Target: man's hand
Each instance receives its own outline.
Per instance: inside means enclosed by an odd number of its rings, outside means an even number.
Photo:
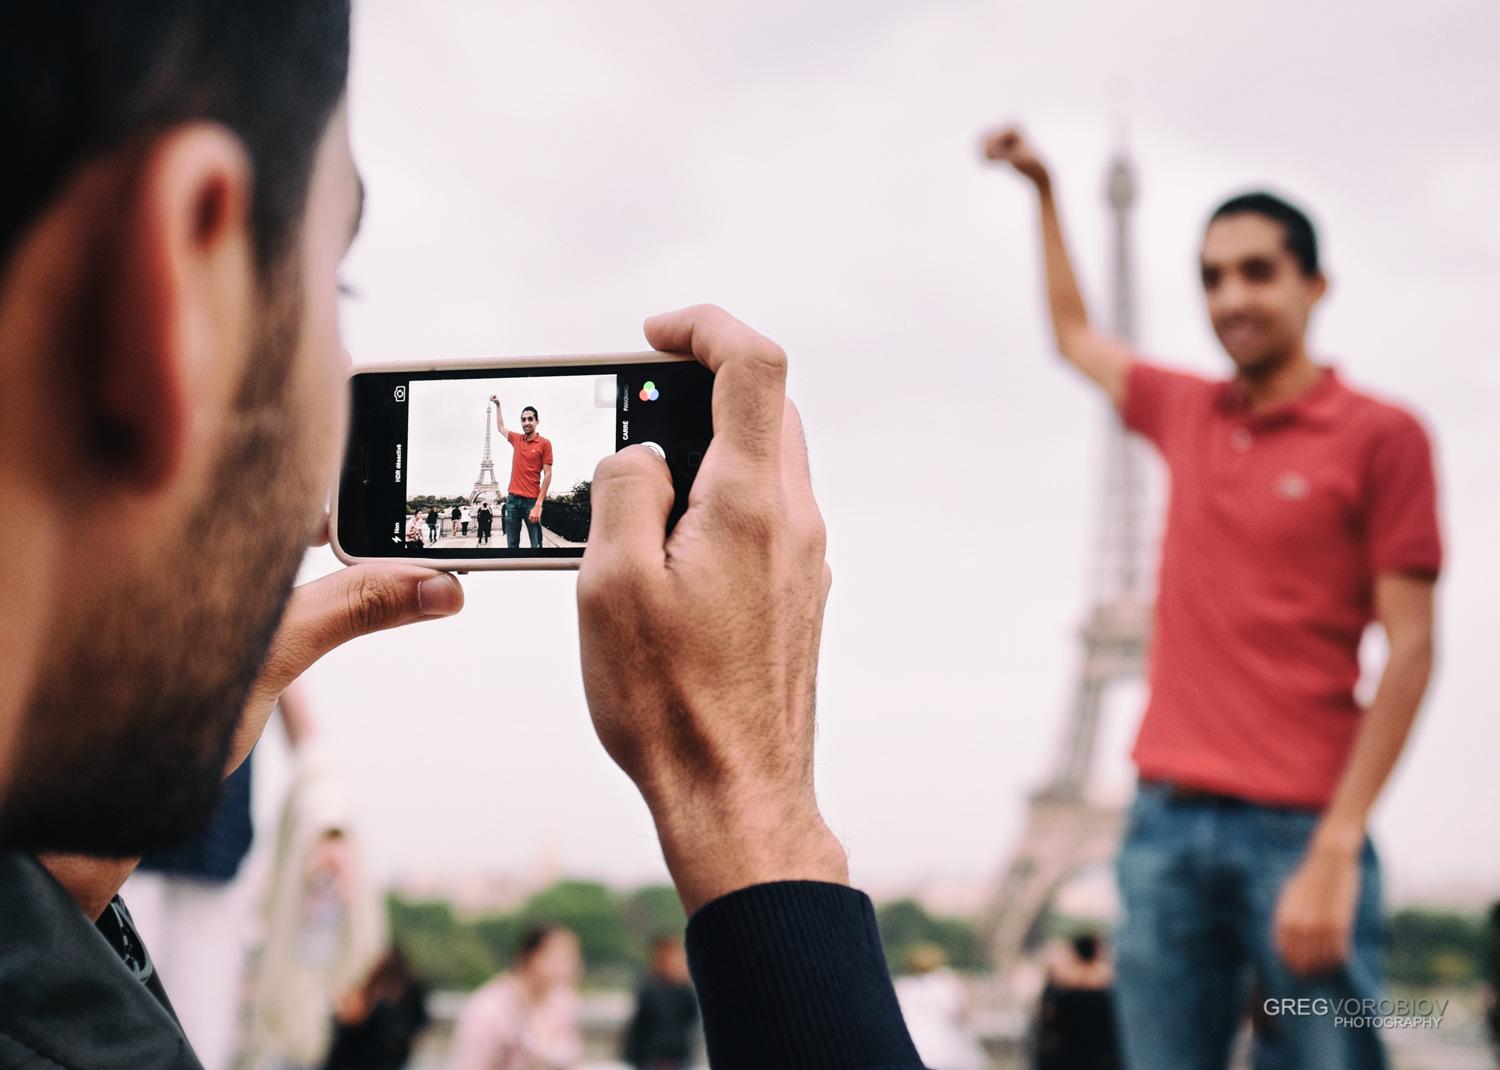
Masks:
[[[1327,972],[1347,959],[1360,892],[1360,860],[1368,815],[1404,746],[1430,676],[1434,654],[1434,579],[1430,576],[1390,573],[1376,577],[1374,596],[1375,616],[1385,630],[1391,651],[1374,700],[1363,714],[1344,773],[1309,845],[1305,860],[1283,888],[1272,924],[1278,952],[1293,971],[1306,976]]]
[[[1273,938],[1281,958],[1293,972],[1305,978],[1327,973],[1341,965],[1348,957],[1361,882],[1359,847],[1347,844],[1329,845],[1315,836],[1303,861],[1282,889],[1273,919]]]
[[[1008,163],[1039,187],[1050,185],[1050,177],[1045,167],[1018,128],[1012,126],[990,134],[985,138],[984,151],[986,158],[992,161]]]
[[[823,610],[832,577],[824,560],[825,530],[812,492],[800,419],[784,393],[786,357],[780,348],[717,308],[701,306],[648,319],[646,337],[657,350],[689,351],[716,374],[713,396],[714,436],[690,493],[688,509],[668,539],[665,524],[675,496],[666,463],[647,447],[633,446],[601,461],[592,486],[593,520],[578,585],[583,676],[594,725],[606,749],[641,790],[655,820],[666,860],[687,912],[736,889],[768,881],[800,879],[847,883],[846,856],[819,814],[813,786],[814,694]]]
[[[415,566],[396,564],[365,564],[353,566],[295,588],[245,707],[234,741],[226,775],[241,763],[258,740],[283,690],[325,654],[359,636],[414,622],[450,616],[463,608],[463,590],[454,576]]]
[[[529,518],[532,523],[536,524],[540,522],[541,510],[541,500],[539,499],[533,506],[529,514]]]

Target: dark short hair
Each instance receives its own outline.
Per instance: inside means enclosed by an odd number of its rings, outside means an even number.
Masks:
[[[216,121],[234,132],[246,146],[254,168],[250,222],[258,267],[264,278],[283,259],[298,238],[318,145],[348,80],[350,0],[48,0],[44,3],[0,4],[0,158],[0,263],[8,263],[19,241],[79,165],[110,151],[192,121]]]
[[[515,957],[515,965],[521,966],[531,959],[553,935],[568,931],[564,926],[554,923],[546,922],[532,925],[523,934],[517,946]]]
[[[1085,963],[1091,963],[1098,957],[1099,943],[1097,936],[1093,934],[1080,934],[1073,937],[1071,942],[1078,958]]]
[[[521,411],[522,418],[528,410],[536,417],[539,423],[539,414],[537,410],[534,406],[526,406]]]
[[[1222,203],[1213,213],[1209,221],[1210,225],[1220,219],[1237,215],[1252,214],[1261,216],[1282,225],[1285,248],[1296,258],[1304,275],[1311,277],[1319,272],[1319,255],[1317,239],[1313,224],[1305,212],[1281,198],[1267,192],[1257,191],[1235,196]]]

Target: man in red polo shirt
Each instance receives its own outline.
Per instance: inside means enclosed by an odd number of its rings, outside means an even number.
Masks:
[[[540,419],[534,406],[526,406],[521,413],[522,434],[506,429],[498,396],[492,395],[490,400],[494,404],[498,431],[513,447],[513,461],[507,496],[502,508],[502,521],[508,548],[519,549],[521,523],[524,517],[531,548],[542,548],[541,510],[550,483],[553,461],[552,443],[535,432]]]
[[[1130,1066],[1143,1070],[1225,1066],[1252,974],[1272,1023],[1265,1053],[1287,1068],[1381,1067],[1385,1061],[1375,1031],[1357,1020],[1375,1015],[1382,988],[1379,870],[1364,829],[1369,812],[1403,747],[1430,675],[1433,656],[1433,592],[1441,561],[1433,468],[1428,437],[1411,414],[1350,389],[1332,369],[1315,364],[1305,348],[1309,317],[1326,290],[1312,225],[1301,211],[1266,193],[1227,200],[1210,218],[1201,250],[1201,276],[1211,322],[1235,369],[1229,381],[1213,381],[1149,365],[1117,340],[1091,329],[1063,240],[1048,172],[1014,128],[989,137],[985,154],[1015,167],[1038,189],[1048,296],[1059,352],[1109,394],[1128,426],[1154,442],[1169,468],[1172,489],[1162,550],[1148,705],[1133,754],[1141,779],[1117,866],[1124,914],[1117,938],[1121,1037]],[[1372,620],[1384,626],[1390,655],[1374,701],[1364,709],[1354,699],[1361,636]]]

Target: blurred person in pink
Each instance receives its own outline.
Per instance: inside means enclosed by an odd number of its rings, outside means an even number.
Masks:
[[[517,949],[514,969],[491,980],[469,997],[459,1015],[448,1070],[562,1070],[578,1065],[582,1057],[582,1040],[577,1026],[578,1002],[576,987],[582,964],[577,937],[568,929],[554,925],[538,925],[527,932]]]

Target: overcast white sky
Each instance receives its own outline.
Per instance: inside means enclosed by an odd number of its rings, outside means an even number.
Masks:
[[[1048,772],[1072,684],[1101,461],[1102,403],[1055,359],[1043,329],[1032,201],[1017,179],[978,162],[978,134],[997,121],[1021,119],[1056,170],[1068,229],[1096,315],[1105,311],[1104,166],[1122,136],[1136,161],[1140,338],[1148,352],[1183,367],[1222,372],[1226,364],[1204,318],[1193,265],[1204,215],[1227,193],[1267,184],[1308,204],[1319,223],[1334,289],[1315,325],[1314,348],[1356,384],[1411,405],[1436,435],[1450,560],[1441,591],[1441,666],[1425,713],[1377,816],[1378,843],[1398,884],[1500,883],[1497,685],[1500,573],[1500,354],[1493,323],[1500,278],[1499,8],[1489,1],[1199,4],[1193,0],[802,0],[357,2],[351,104],[355,151],[369,193],[364,227],[346,267],[345,340],[358,361],[640,349],[644,316],[699,301],[715,301],[786,346],[792,358],[790,390],[804,411],[835,576],[820,682],[819,794],[858,879],[990,874],[1018,834],[1024,795]],[[366,639],[330,657],[311,674],[311,690],[361,802],[380,869],[525,869],[550,848],[570,871],[624,881],[663,874],[646,809],[592,737],[579,681],[572,574],[470,574],[467,610],[457,619]],[[1104,773],[1120,778],[1138,691],[1113,700]]]

